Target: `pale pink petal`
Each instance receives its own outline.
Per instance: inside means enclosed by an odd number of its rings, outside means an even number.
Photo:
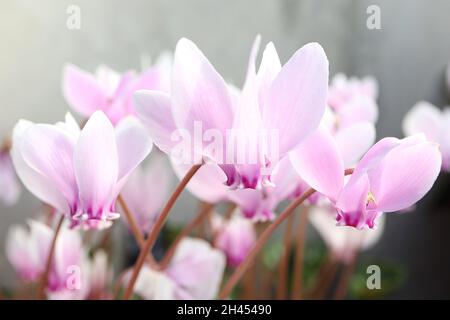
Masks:
[[[86,72],[73,65],[67,64],[64,69],[63,82],[63,90],[65,98],[72,108],[84,116],[90,116],[95,110],[104,110],[106,106],[106,100],[107,98],[103,89],[92,74]]]
[[[24,160],[21,153],[21,146],[26,130],[34,124],[24,120],[20,120],[15,126],[13,132],[13,143],[11,151],[11,156],[17,175],[25,186],[31,193],[44,202],[49,204],[61,212],[67,212],[69,208],[66,200],[58,188],[52,180],[28,166]]]
[[[338,111],[338,119],[340,127],[345,127],[349,126],[358,122],[366,122],[375,123],[378,118],[378,107],[375,100],[369,97],[359,94],[354,96],[348,101],[343,105],[342,105]]]
[[[218,292],[222,279],[226,263],[226,259],[223,253],[216,249],[212,248],[210,244],[204,240],[191,238],[185,238],[179,245],[168,269],[167,273],[172,280],[177,284],[179,290],[181,290],[183,295],[187,293],[192,299],[214,299]]]
[[[440,132],[442,128],[442,117],[441,112],[438,108],[431,104],[427,102],[419,102],[406,114],[403,120],[403,129],[404,133],[408,136],[413,135],[419,133],[423,133],[432,141],[438,142],[437,139],[439,138]]]
[[[80,199],[85,210],[91,210],[95,213],[103,209],[102,206],[109,205],[106,201],[111,194],[118,179],[119,169],[118,164],[119,160],[118,155],[114,129],[111,123],[105,115],[101,112],[95,112],[87,122],[81,133],[74,152],[74,161],[75,173],[80,194]]]
[[[275,47],[273,43],[269,42],[266,46],[264,50],[260,66],[258,70],[257,77],[258,84],[259,90],[259,102],[261,108],[263,104],[263,102],[267,99],[267,95],[273,81],[280,71],[282,66]]]
[[[135,106],[137,114],[144,123],[149,131],[151,137],[157,146],[166,153],[170,153],[170,151],[177,141],[171,138],[176,131],[176,126],[172,117],[170,97],[166,94],[161,92],[145,90],[141,90],[135,93]]]
[[[317,130],[291,152],[290,157],[293,167],[304,181],[319,192],[325,195],[335,201],[344,183],[344,166],[342,156],[334,139],[326,130]]]
[[[119,164],[118,179],[119,181],[124,178],[133,170],[137,167],[137,165],[143,161],[151,151],[153,145],[146,131],[136,118],[129,116],[120,121],[115,130],[115,135],[117,146]]]
[[[216,129],[224,133],[226,129],[232,128],[233,119],[232,104],[227,85],[223,79],[193,42],[184,38],[178,41],[175,53],[172,74],[172,111],[175,122],[178,127],[192,131],[194,126],[194,122],[201,122],[203,129]]]
[[[75,205],[78,199],[78,190],[74,174],[73,159],[75,140],[64,131],[55,126],[43,124],[36,124],[27,129],[24,134],[20,149],[23,158],[26,164],[32,169],[52,181],[54,185],[61,193],[70,205],[71,209],[75,209]]]
[[[281,140],[279,144],[279,152],[280,156],[288,152],[318,126],[324,112],[326,104],[328,85],[328,61],[324,51],[320,45],[315,43],[310,43],[299,49],[283,67],[273,82],[270,88],[264,105],[262,109],[262,120],[266,129],[271,130],[277,130],[279,136]]]
[[[375,176],[379,179],[377,183],[371,186],[371,190],[374,196],[377,206],[379,210],[388,212],[402,210],[412,205],[421,199],[432,187],[439,174],[441,166],[441,155],[437,144],[429,142],[426,142],[402,148],[398,147],[389,152],[383,160]]]
[[[373,124],[368,122],[359,122],[352,125],[342,129],[337,132],[335,136],[336,142],[344,160],[344,166],[348,167],[355,164],[359,160],[360,160],[363,154],[366,153],[373,144],[375,140],[375,128]]]

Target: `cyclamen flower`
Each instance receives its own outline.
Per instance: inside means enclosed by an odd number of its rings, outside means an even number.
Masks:
[[[5,150],[0,150],[0,199],[5,205],[10,206],[16,203],[21,193],[21,189],[19,183],[15,174],[14,170],[10,156],[9,151]]]
[[[65,228],[61,230],[56,243],[52,265],[46,290],[49,299],[82,299],[86,298],[89,291],[89,267],[87,258],[84,252],[80,235],[75,231]],[[45,270],[50,247],[55,232],[48,226],[38,221],[28,221],[29,229],[19,226],[14,226],[10,228],[7,238],[6,245],[7,257],[23,281],[37,281]]]
[[[90,117],[82,131],[68,113],[65,123],[59,123],[55,125],[41,124],[34,124],[28,121],[22,120],[15,126],[13,134],[13,145],[11,153],[16,172],[23,183],[37,198],[50,205],[71,219],[73,226],[78,226],[98,228],[110,225],[112,220],[120,217],[115,208],[115,201],[128,176],[149,153],[152,147],[152,143],[149,139],[144,128],[134,118],[127,118],[120,122],[115,129],[103,112],[97,111]]]
[[[179,245],[169,266],[166,271],[156,271],[145,265],[138,277],[135,288],[135,292],[146,299],[156,299],[207,300],[214,299],[218,292],[225,268],[226,260],[224,254],[220,251],[211,247],[209,243],[201,239],[185,238]]]
[[[215,246],[223,251],[227,257],[227,261],[230,266],[237,267],[246,257],[256,241],[257,237],[254,224],[251,220],[243,218],[239,213],[234,213],[230,219],[226,220],[219,215],[215,215],[213,220],[214,230],[217,234],[215,242]]]
[[[308,216],[311,223],[321,236],[333,257],[345,263],[350,263],[355,254],[373,247],[379,240],[383,234],[385,222],[385,216],[383,215],[378,218],[377,223],[377,228],[373,230],[357,230],[351,227],[342,227],[336,226],[336,212],[332,205],[328,203],[322,203],[311,207]]]
[[[328,104],[338,117],[338,122],[339,126],[344,127],[355,122],[362,121],[373,123],[375,123],[378,117],[378,107],[376,101],[378,97],[378,85],[375,79],[369,76],[361,79],[354,77],[347,78],[346,75],[339,73],[334,76],[331,82],[328,94]]]
[[[317,127],[325,109],[328,83],[328,60],[321,46],[315,43],[308,44],[298,50],[283,67],[280,62],[273,43],[269,43],[264,51],[260,68],[256,73],[255,61],[259,45],[258,37],[252,49],[245,85],[241,93],[228,86],[223,79],[197,47],[188,39],[181,39],[177,44],[174,59],[171,94],[141,90],[136,95],[136,106],[138,114],[147,126],[156,145],[165,152],[184,158],[191,159],[190,163],[198,163],[203,160],[218,163],[227,176],[227,184],[234,187],[257,188],[266,183],[270,183],[271,167]],[[179,138],[196,137],[196,130],[199,125],[205,133],[211,130],[215,133],[213,139],[205,137],[197,144],[193,142],[190,149],[180,155]],[[275,133],[276,155],[270,153],[263,135]],[[238,159],[233,150],[239,143],[244,145],[244,159]],[[179,136],[172,136],[178,132]]]
[[[66,99],[73,110],[85,117],[89,117],[96,111],[101,110],[106,114],[113,124],[117,123],[125,116],[135,114],[132,95],[136,90],[145,89],[159,90],[167,92],[171,89],[167,87],[167,75],[170,74],[170,63],[166,63],[167,59],[165,56],[161,61],[141,74],[137,74],[133,71],[128,71],[122,74],[115,71],[104,65],[99,66],[94,74],[86,72],[71,64],[66,65],[64,69],[63,80],[63,92]]]
[[[89,262],[89,299],[97,299],[110,298],[107,292],[108,286],[111,282],[113,278],[113,272],[112,267],[108,264],[109,260],[106,252],[102,250],[97,250],[94,254],[92,258]]]
[[[435,106],[427,102],[419,102],[407,113],[403,120],[403,130],[406,136],[413,135],[419,133],[424,133],[429,140],[439,144],[442,156],[442,170],[446,171],[450,171],[450,106],[441,111]]]
[[[122,190],[122,194],[129,208],[142,232],[148,232],[153,224],[166,200],[169,195],[172,176],[166,158],[157,154],[145,167],[141,166],[137,167],[131,175]]]
[[[441,157],[438,144],[427,141],[423,135],[417,135],[400,140],[395,138],[385,138],[374,145],[363,157],[354,170],[350,178],[345,179],[343,156],[340,152],[333,137],[324,130],[319,130],[309,139],[298,147],[291,155],[292,164],[302,178],[312,187],[330,199],[337,211],[337,221],[339,225],[351,226],[359,229],[368,228],[374,228],[376,219],[384,212],[392,212],[402,210],[409,207],[421,199],[431,188],[439,174],[441,163]]]

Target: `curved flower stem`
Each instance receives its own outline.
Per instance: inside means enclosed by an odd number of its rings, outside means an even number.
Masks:
[[[334,297],[335,300],[341,300],[345,298],[347,293],[351,278],[352,275],[357,263],[358,258],[357,260],[358,255],[359,254],[355,253],[350,262],[346,264],[345,265],[340,278]]]
[[[62,214],[57,224],[48,254],[45,269],[42,275],[41,280],[38,287],[38,299],[44,299],[45,297],[45,290],[47,286],[52,264],[52,262],[56,245],[57,240],[65,218]]]
[[[263,247],[277,227],[300,205],[310,196],[316,191],[314,189],[310,188],[301,195],[294,200],[264,231],[258,239],[244,261],[236,268],[234,272],[228,280],[219,295],[219,299],[224,299],[228,297],[234,287],[239,281],[253,261],[257,254]],[[346,169],[344,174],[349,175],[353,173],[353,169]]]
[[[238,282],[244,274],[247,269],[251,264],[259,251],[261,250],[272,234],[281,223],[292,214],[296,208],[300,205],[310,196],[316,191],[313,188],[309,189],[300,196],[293,201],[263,232],[249,253],[244,261],[239,265],[231,276],[226,283],[219,295],[219,299],[224,299],[228,297],[234,287]]]
[[[183,228],[171,245],[167,251],[161,263],[161,268],[164,269],[168,266],[173,256],[174,255],[179,244],[184,237],[188,236],[190,232],[206,218],[214,207],[214,204],[206,203],[204,205],[193,220]]]
[[[155,223],[141,250],[137,260],[133,269],[133,272],[125,292],[124,299],[127,300],[131,297],[137,279],[140,271],[143,265],[148,252],[151,250],[169,214],[177,199],[188,183],[198,170],[201,168],[202,164],[198,164],[191,167],[179,184],[169,199]]]
[[[140,249],[143,247],[145,240],[144,236],[141,232],[135,219],[128,206],[122,196],[123,195],[119,195],[117,199],[124,212],[124,214],[127,220],[130,227],[132,233]],[[154,268],[158,268],[158,265],[154,259],[151,253],[149,251],[147,258],[146,258],[148,263]]]
[[[323,299],[325,298],[332,283],[338,270],[339,265],[337,261],[335,255],[329,254],[326,258],[319,271],[314,289],[310,292],[309,297],[311,299]]]
[[[296,242],[296,254],[294,268],[294,273],[292,295],[292,300],[298,300],[302,299],[302,289],[304,257],[305,241],[307,224],[308,220],[308,210],[306,207],[304,213],[300,216],[300,220],[298,226]]]
[[[277,299],[281,300],[286,299],[288,290],[287,287],[288,279],[289,259],[291,250],[292,240],[292,229],[295,219],[295,215],[290,215],[288,219],[285,227],[283,252],[280,260],[278,271]]]

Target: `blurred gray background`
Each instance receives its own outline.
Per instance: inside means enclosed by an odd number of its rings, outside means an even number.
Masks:
[[[250,47],[256,34],[261,34],[263,42],[274,41],[282,60],[286,60],[297,48],[310,41],[317,41],[324,47],[330,61],[331,74],[341,71],[351,75],[362,76],[372,74],[378,79],[380,86],[380,118],[377,126],[379,138],[389,135],[402,137],[401,122],[403,116],[414,103],[420,100],[427,100],[440,106],[447,104],[448,96],[444,81],[444,70],[450,59],[450,1],[436,0],[432,2],[424,0],[384,1],[253,0],[249,1],[236,0],[218,1],[209,0],[105,1],[2,0],[0,6],[0,135],[5,136],[19,118],[26,118],[38,122],[53,122],[61,119],[68,109],[61,92],[61,74],[64,63],[71,62],[90,71],[102,62],[118,70],[139,69],[141,54],[148,54],[155,58],[163,49],[172,50],[180,36],[188,37],[196,43],[226,79],[241,85]],[[381,242],[367,254],[401,262],[408,270],[408,278],[401,289],[389,296],[393,298],[450,298],[450,231],[450,211],[447,199],[450,193],[448,176],[439,179],[440,192],[434,192],[423,201],[415,212],[401,215],[392,215],[388,218],[386,233]],[[0,206],[0,279],[1,283],[10,281],[10,268],[4,256],[4,239],[10,223],[21,223],[40,208],[39,202],[25,191],[18,205],[11,208]],[[371,3],[381,7],[381,30],[368,30],[366,26],[366,9]],[[67,8],[71,3],[81,7],[81,30],[70,30],[66,28]],[[193,211],[195,206],[191,198],[183,196],[184,215],[177,209],[178,219],[182,219]]]

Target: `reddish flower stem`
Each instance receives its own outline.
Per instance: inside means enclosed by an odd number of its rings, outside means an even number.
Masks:
[[[179,196],[182,192],[188,183],[195,174],[201,167],[201,164],[199,164],[191,167],[179,184],[169,199],[155,223],[152,229],[141,250],[137,260],[133,269],[133,272],[125,292],[124,299],[127,300],[130,298],[133,292],[134,286],[139,275],[139,273],[145,261],[145,258],[152,248],[159,234],[162,229],[167,218],[171,210]]]
[[[142,234],[134,217],[125,201],[122,196],[123,195],[119,195],[117,199],[124,212],[125,217],[127,220],[130,227],[132,233],[135,239],[138,244],[141,250],[144,245],[145,239],[143,234]],[[152,267],[157,268],[158,268],[158,264],[157,263],[154,259],[151,253],[152,252],[148,252],[148,256],[146,257],[147,261]]]
[[[294,273],[292,295],[292,300],[298,300],[302,299],[303,279],[304,256],[305,244],[306,231],[308,220],[308,211],[306,208],[304,212],[300,217],[300,220],[298,226],[296,242],[296,252],[294,268]]]
[[[281,300],[286,299],[288,288],[287,290],[288,279],[289,259],[291,250],[292,240],[292,228],[295,221],[295,215],[290,215],[287,221],[285,228],[284,239],[283,244],[284,242],[283,250],[279,265],[278,272],[277,300]]]
[[[41,280],[38,287],[38,299],[45,299],[45,291],[47,287],[49,277],[52,265],[52,262],[56,245],[58,237],[59,234],[63,224],[65,218],[62,214],[56,226],[50,248],[48,254],[45,269],[42,275]]]
[[[189,235],[189,234],[194,228],[205,220],[208,216],[211,211],[214,207],[214,204],[206,203],[201,209],[193,220],[184,227],[173,242],[167,251],[161,263],[161,268],[164,269],[168,266],[172,258],[175,253],[178,246],[183,238]]]
[[[347,294],[351,278],[352,275],[357,263],[358,257],[357,253],[355,253],[349,263],[345,264],[343,269],[341,273],[341,275],[334,297],[335,300],[341,300],[345,298]]]

